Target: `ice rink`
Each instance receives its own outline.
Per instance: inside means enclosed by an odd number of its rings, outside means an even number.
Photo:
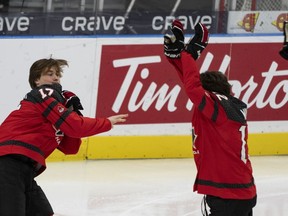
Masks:
[[[55,211],[55,216],[201,216],[201,201],[203,196],[192,192],[192,187],[196,172],[193,158],[187,159],[154,159],[120,160],[95,160],[68,162],[50,162],[47,169],[41,176],[37,177],[38,184],[43,188]],[[252,162],[256,184],[258,192],[258,201],[257,205],[254,209],[254,216],[287,216],[288,204],[288,156],[255,156],[250,158]]]

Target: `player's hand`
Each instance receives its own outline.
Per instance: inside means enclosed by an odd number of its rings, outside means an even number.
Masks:
[[[41,103],[45,100],[51,97],[52,97],[58,101],[58,102],[63,103],[65,102],[65,100],[62,95],[61,93],[62,89],[62,87],[60,84],[56,83],[52,84],[48,84],[42,85],[38,87],[33,89],[26,95],[25,99],[30,101],[34,103]]]
[[[183,27],[182,23],[178,20],[177,19],[173,21],[171,27],[171,34],[165,34],[164,37],[164,54],[168,57],[173,59],[176,58],[180,58],[180,54],[181,52],[184,48],[184,40]]]
[[[65,99],[65,103],[64,104],[66,108],[69,108],[73,110],[79,114],[79,115],[83,116],[81,112],[79,111],[84,109],[83,108],[83,107],[78,96],[74,95],[76,94],[70,91],[64,90],[63,89],[62,94]]]
[[[128,114],[121,114],[117,115],[108,117],[108,120],[110,120],[111,124],[114,125],[118,123],[121,123],[126,122],[126,118],[128,117]]]
[[[283,29],[284,39],[283,47],[280,51],[279,53],[284,59],[288,60],[288,21],[284,21],[283,25]]]
[[[194,59],[197,60],[200,56],[203,50],[205,49],[208,44],[209,37],[209,33],[205,25],[201,24],[202,23],[197,23],[195,27],[195,32],[194,36],[190,39],[185,48],[186,51],[191,54]]]

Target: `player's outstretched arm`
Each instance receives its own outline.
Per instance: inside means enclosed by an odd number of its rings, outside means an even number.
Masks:
[[[283,29],[284,39],[283,47],[280,51],[279,53],[284,59],[288,60],[288,21],[284,21],[283,25]]]
[[[118,114],[120,115],[116,115],[108,117],[108,119],[111,123],[113,125],[119,123],[127,122],[126,121],[127,116],[128,118],[128,114]]]

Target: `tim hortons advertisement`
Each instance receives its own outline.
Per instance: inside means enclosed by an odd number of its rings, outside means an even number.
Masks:
[[[129,124],[168,123],[181,123],[190,122],[192,104],[186,95],[176,72],[166,59],[163,53],[163,46],[159,44],[135,45],[103,45],[102,49],[96,112],[96,115],[108,116],[114,113],[129,113]],[[197,62],[201,71],[212,70],[219,70],[223,72],[227,75],[232,86],[232,90],[235,96],[247,103],[248,107],[248,121],[277,121],[288,120],[287,109],[288,111],[288,62],[281,58],[278,53],[282,44],[278,43],[215,43],[209,45]]]

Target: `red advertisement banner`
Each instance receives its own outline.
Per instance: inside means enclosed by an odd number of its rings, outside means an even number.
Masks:
[[[128,124],[173,123],[179,123],[190,122],[192,104],[186,95],[176,72],[166,59],[163,53],[163,45],[145,45],[103,45],[101,58],[96,112],[96,116],[108,116],[120,113],[130,113]],[[288,120],[287,109],[288,111],[288,62],[281,58],[278,53],[282,45],[279,43],[222,43],[220,44],[209,44],[207,48],[197,62],[200,70],[219,70],[225,73],[228,77],[229,81],[232,85],[232,90],[235,96],[247,103],[248,107],[248,121],[271,121]]]

